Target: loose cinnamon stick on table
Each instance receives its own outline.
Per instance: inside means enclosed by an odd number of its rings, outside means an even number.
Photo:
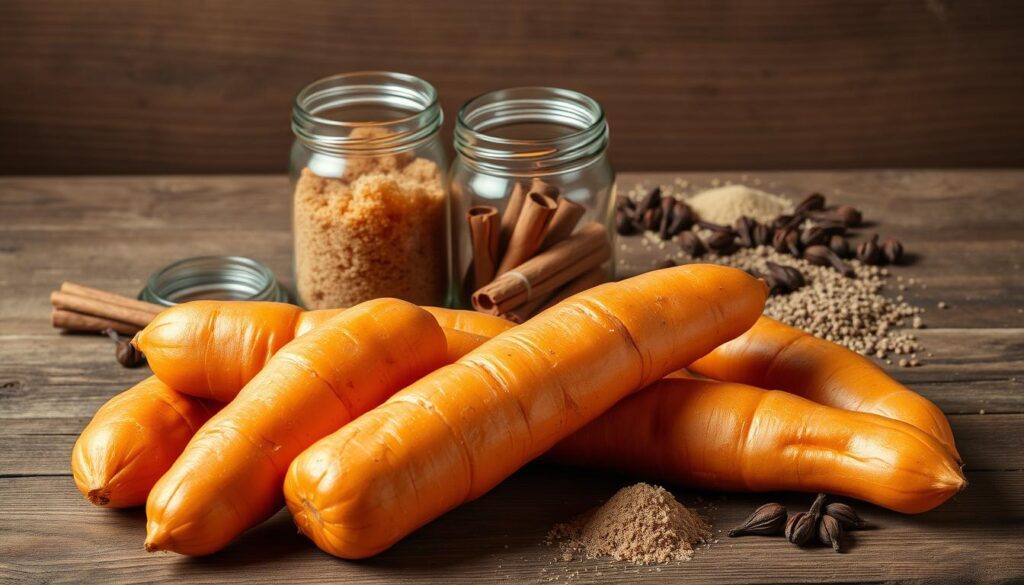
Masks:
[[[57,308],[54,307],[51,314],[51,324],[55,328],[78,331],[100,332],[106,329],[111,329],[121,334],[128,335],[133,335],[143,328],[133,324]]]
[[[491,283],[476,291],[472,297],[472,303],[477,310],[496,315],[506,313],[536,298],[542,298],[578,276],[604,263],[610,256],[610,248],[606,230],[602,225],[595,223],[584,227],[575,234],[500,276]]]
[[[488,283],[493,279],[497,267],[500,232],[498,213],[496,208],[491,206],[473,206],[466,213],[472,243],[474,288],[478,288]]]
[[[114,293],[90,287],[69,281],[64,281],[59,289],[62,292],[95,299],[101,301],[155,314],[162,312],[166,307],[152,303],[124,296]]]
[[[558,204],[549,196],[536,192],[530,192],[523,203],[522,209],[511,236],[506,250],[496,272],[498,276],[531,258],[539,249],[551,219]]]
[[[73,311],[79,313],[131,324],[143,329],[154,317],[156,313],[127,307],[84,296],[58,291],[53,291],[50,297],[51,302],[55,308]]]
[[[571,235],[577,224],[585,212],[585,207],[562,196],[558,201],[556,209],[552,217],[539,250],[542,251],[547,249]]]

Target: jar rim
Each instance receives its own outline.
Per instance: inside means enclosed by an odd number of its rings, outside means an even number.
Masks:
[[[522,86],[496,90],[478,95],[464,103],[457,115],[454,136],[455,148],[459,155],[481,166],[489,166],[501,171],[505,167],[529,166],[533,171],[576,164],[606,150],[609,133],[605,113],[599,102],[579,91],[545,86]],[[517,122],[525,122],[572,127],[572,132],[549,137],[517,138],[496,135],[490,130]]]
[[[159,269],[150,276],[145,287],[138,295],[141,299],[165,306],[170,306],[196,298],[214,298],[236,300],[259,300],[285,302],[289,300],[287,293],[280,286],[272,270],[263,263],[249,257],[209,255],[184,258],[175,261]]]
[[[429,83],[418,77],[404,73],[368,70],[336,74],[313,81],[300,90],[293,101],[292,128],[294,135],[315,150],[334,153],[356,151],[365,154],[413,148],[439,130],[444,119],[436,89]],[[321,114],[325,110],[350,105],[374,105],[408,113],[403,115],[376,120],[347,120],[328,117]],[[385,135],[352,136],[352,131],[361,128],[375,128],[390,131]]]

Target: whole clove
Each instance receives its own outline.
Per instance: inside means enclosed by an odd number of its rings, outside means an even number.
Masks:
[[[884,259],[880,246],[878,244],[878,234],[873,234],[871,238],[859,244],[856,251],[856,256],[858,260],[867,265],[880,265]]]
[[[698,235],[690,230],[683,230],[678,236],[679,243],[682,250],[688,254],[691,258],[699,258],[707,252],[707,247]]]
[[[803,214],[812,211],[816,211],[824,209],[825,205],[825,197],[819,193],[811,193],[802,199],[795,209],[795,214]]]
[[[851,257],[851,251],[847,240],[844,236],[837,234],[829,236],[828,244],[829,248],[841,258],[845,259]]]
[[[624,236],[634,235],[639,231],[631,215],[629,214],[627,209],[620,208],[616,210],[615,221],[617,233]]]
[[[699,227],[715,232],[724,232],[736,235],[732,227],[704,220],[699,220],[695,222]]]
[[[814,245],[825,244],[829,237],[825,230],[816,226],[812,226],[803,231],[800,236],[800,242],[803,247],[813,246]]]
[[[672,222],[669,229],[670,237],[674,237],[684,230],[690,229],[694,224],[696,220],[696,215],[690,206],[685,203],[680,201],[676,201],[673,208],[672,215]]]
[[[650,231],[656,231],[659,229],[661,220],[661,207],[654,207],[646,210],[642,216],[642,225],[645,230]]]
[[[627,209],[633,212],[636,208],[636,204],[630,197],[623,195],[618,195],[616,203],[616,209]]]
[[[822,245],[814,245],[807,248],[803,251],[802,257],[810,263],[821,266],[831,266],[848,278],[854,278],[856,274],[852,267],[847,264],[829,247]]]
[[[809,212],[808,215],[815,220],[840,222],[847,227],[858,227],[862,222],[862,215],[860,211],[851,206],[840,206],[835,208]]]
[[[847,227],[842,222],[836,221],[815,221],[815,225],[821,228],[829,235],[846,235],[847,231]]]
[[[828,515],[824,515],[818,525],[818,539],[823,544],[832,547],[835,552],[840,552],[842,538],[844,531],[839,521],[835,518]]]
[[[784,532],[785,536],[789,542],[798,546],[803,546],[809,542],[816,532],[817,521],[811,513],[807,512],[799,512],[788,517]]]
[[[663,240],[667,240],[671,238],[670,227],[673,221],[672,215],[674,211],[674,206],[675,200],[671,197],[663,197],[660,206],[661,217],[659,229],[660,238]]]
[[[768,246],[772,244],[772,239],[773,233],[771,227],[765,224],[757,223],[752,231],[753,238],[755,246]]]
[[[903,254],[903,246],[898,240],[892,239],[887,239],[881,244],[882,253],[887,262],[891,264],[897,264],[902,260]]]
[[[845,530],[852,530],[862,528],[868,524],[855,512],[852,507],[846,504],[837,502],[833,502],[825,506],[824,510],[824,514],[836,519]]]
[[[821,511],[825,498],[825,494],[819,493],[808,512],[801,512],[791,515],[787,521],[784,533],[786,537],[791,543],[802,546],[808,543],[817,534],[817,526],[821,516]]]
[[[800,220],[799,216],[784,214],[776,217],[770,225],[774,232],[789,228],[794,222]]]
[[[800,236],[796,229],[789,229],[785,234],[784,243],[786,252],[795,257],[799,258],[801,255],[802,249],[800,241]]]
[[[787,294],[795,291],[803,287],[806,283],[803,274],[796,268],[767,261],[766,265],[768,272],[765,277],[769,285],[771,294]]]
[[[734,227],[739,243],[742,247],[751,248],[756,246],[754,235],[753,233],[755,226],[759,225],[756,221],[746,216],[743,216],[736,220]]]
[[[636,206],[636,216],[643,218],[649,209],[659,208],[661,204],[662,194],[661,187],[657,186],[647,193]]]
[[[788,514],[786,508],[776,503],[768,503],[755,510],[741,525],[728,531],[728,536],[735,537],[749,535],[762,535],[769,536],[783,533],[787,522]]]
[[[106,329],[102,332],[115,342],[115,357],[119,364],[127,368],[133,368],[138,367],[145,363],[146,359],[143,353],[135,347],[131,340],[125,339],[121,339],[118,333],[112,329]]]
[[[709,249],[720,255],[729,255],[736,251],[735,236],[731,231],[716,231],[709,236],[706,243]]]
[[[785,253],[789,250],[786,245],[786,239],[788,234],[788,230],[783,230],[781,229],[774,232],[771,244],[775,251],[781,253]]]

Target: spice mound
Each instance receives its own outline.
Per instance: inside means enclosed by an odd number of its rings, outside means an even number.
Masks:
[[[655,564],[691,559],[696,545],[708,542],[712,536],[709,524],[698,514],[682,505],[664,488],[643,483],[638,483],[620,490],[603,505],[582,515],[571,523],[556,525],[548,534],[547,543],[559,542],[563,560],[571,560],[578,555],[587,558],[607,557],[642,565]]]
[[[699,192],[685,201],[696,213],[701,220],[730,226],[738,219],[745,216],[761,222],[771,222],[776,216],[793,212],[793,204],[789,199],[763,191],[742,185],[730,185]]]
[[[301,172],[294,195],[295,273],[299,295],[307,308],[314,309],[350,306],[376,297],[395,297],[419,304],[442,303],[446,284],[445,234],[445,197],[441,174],[433,161],[393,156],[348,160],[344,174],[337,178],[319,176],[308,168]]]

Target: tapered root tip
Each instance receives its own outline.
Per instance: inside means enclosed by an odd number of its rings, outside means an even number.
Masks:
[[[145,550],[150,553],[160,551],[167,550],[168,539],[165,533],[161,532],[157,532],[156,534],[147,535],[144,545]]]
[[[110,498],[109,490],[105,488],[96,488],[88,490],[87,498],[93,505],[100,506],[106,506],[109,504]]]

